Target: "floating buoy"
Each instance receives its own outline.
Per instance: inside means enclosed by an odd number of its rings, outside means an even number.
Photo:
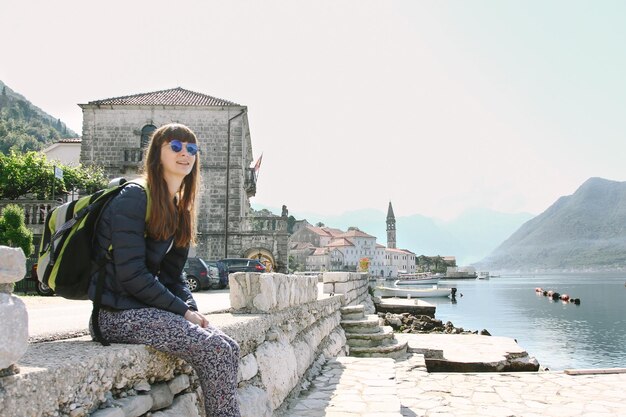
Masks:
[[[535,290],[535,292],[540,293],[544,292],[543,291],[543,289],[539,287],[536,287]]]
[[[564,301],[568,301],[570,299],[569,295],[565,294],[562,294],[560,297],[560,299]]]
[[[558,300],[560,298],[560,294],[557,292],[553,292],[551,296],[552,300]]]
[[[547,296],[549,297],[553,297],[551,296],[555,293],[554,292],[553,290],[549,290],[548,292],[547,290]]]
[[[575,298],[573,302],[574,302],[575,305],[580,305],[580,300],[579,298]]]
[[[543,293],[544,296],[547,296],[548,295],[546,290],[544,290]]]

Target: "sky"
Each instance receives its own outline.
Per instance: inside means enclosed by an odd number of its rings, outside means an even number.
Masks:
[[[507,213],[542,213],[560,196],[572,194],[589,176],[626,181],[626,24],[626,2],[561,0],[421,1],[317,0],[313,1],[111,0],[106,2],[23,0],[0,0],[0,80],[80,134],[83,114],[77,104],[100,99],[180,87],[247,105],[255,160],[263,154],[254,204],[276,207],[286,204],[291,212],[334,214],[367,208],[385,211],[390,200],[397,217],[417,214],[449,220],[472,208],[485,208]]]

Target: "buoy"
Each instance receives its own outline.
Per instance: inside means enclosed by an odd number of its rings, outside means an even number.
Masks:
[[[560,294],[557,292],[553,292],[551,296],[552,300],[558,300],[560,298]]]
[[[564,301],[568,301],[570,299],[569,295],[565,294],[562,294],[560,297],[560,299]]]
[[[574,300],[574,304],[576,305],[580,305],[580,300],[581,299],[577,298],[575,299]]]
[[[550,297],[554,294],[554,291],[552,290],[550,290],[547,292],[547,296]]]
[[[539,287],[536,287],[535,290],[535,292],[541,293],[542,291],[543,293],[543,289]]]
[[[543,292],[544,297],[545,296],[547,296],[547,292],[545,289]]]

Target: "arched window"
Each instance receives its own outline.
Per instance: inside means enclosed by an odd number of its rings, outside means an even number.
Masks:
[[[152,135],[155,130],[157,129],[156,126],[150,124],[144,126],[141,131],[141,148],[146,148],[148,145],[150,141]]]

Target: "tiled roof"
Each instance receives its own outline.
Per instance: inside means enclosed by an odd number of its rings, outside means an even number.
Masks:
[[[381,244],[377,243],[376,243],[376,248],[385,248],[387,247]]]
[[[172,89],[112,98],[88,102],[91,105],[153,105],[176,106],[238,106],[238,104],[225,100],[177,87]]]
[[[349,240],[345,238],[339,238],[330,242],[327,246],[328,247],[333,247],[350,246],[354,246],[354,244]]]
[[[329,237],[327,236],[332,236],[332,235],[322,228],[308,225],[307,224],[306,228],[316,234],[320,236]]]
[[[57,141],[57,143],[80,143],[82,142],[82,138],[62,138]]]
[[[346,232],[336,228],[324,227],[321,229],[323,230],[333,237],[338,237],[344,233]]]
[[[328,253],[328,248],[316,248],[313,254],[309,256],[320,256],[327,255]]]
[[[415,255],[414,253],[408,250],[404,249],[395,249],[387,248],[386,251],[388,251],[400,253],[411,255]]]
[[[341,235],[339,236],[342,237],[358,237],[371,238],[375,238],[375,237],[361,231],[357,229],[351,229],[353,230],[349,230]]]

